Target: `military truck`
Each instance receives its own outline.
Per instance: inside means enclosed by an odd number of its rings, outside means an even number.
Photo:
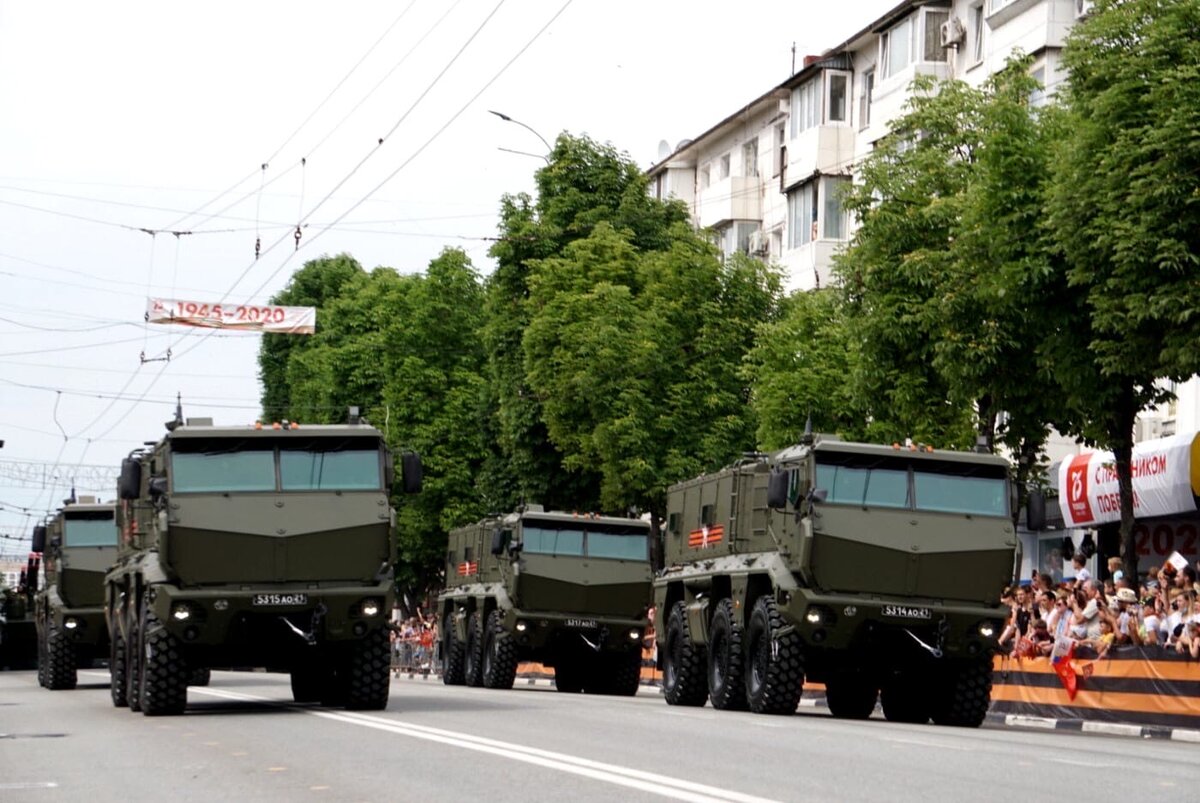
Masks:
[[[105,574],[116,558],[117,546],[114,503],[102,504],[94,497],[84,496],[74,500],[74,496],[47,523],[33,528],[33,551],[42,553],[45,584],[36,596],[36,621],[38,644],[38,677],[40,685],[51,690],[74,689],[77,682],[77,667],[91,667],[98,658],[108,659],[108,633],[104,616]]]
[[[793,714],[806,680],[825,683],[827,705],[835,718],[869,718],[879,700],[887,720],[978,727],[989,706],[993,654],[1007,611],[998,605],[1001,589],[1012,579],[1018,545],[1011,516],[1008,465],[1001,457],[910,446],[879,446],[808,436],[798,445],[770,455],[755,455],[723,470],[669,487],[663,569],[655,579],[655,624],[666,701],[673,705],[702,705],[774,714]]]
[[[642,639],[647,626],[652,591],[647,522],[634,519],[546,511],[533,504],[511,514],[489,518],[451,532],[446,560],[446,589],[438,598],[443,683],[502,689],[511,688],[519,661],[536,661],[554,669],[557,691],[634,695],[640,683]]]
[[[294,700],[359,709],[381,709],[387,705],[390,681],[387,619],[394,597],[394,514],[388,502],[396,463],[379,431],[352,415],[351,424],[306,426],[285,422],[247,426],[214,426],[211,418],[182,420],[178,413],[161,442],[132,452],[122,463],[118,491],[119,558],[106,579],[106,613],[111,642],[112,703],[151,715],[183,713],[189,678],[203,668],[256,667],[290,674]],[[421,465],[415,453],[401,455],[402,489],[410,494],[420,489]]]
[[[41,558],[39,554],[29,554],[26,568],[21,570],[20,577],[16,588],[5,588],[0,599],[0,668],[17,670],[34,668],[37,664],[37,635],[34,613]]]

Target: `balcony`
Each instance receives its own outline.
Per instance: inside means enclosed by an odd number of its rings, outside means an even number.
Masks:
[[[698,211],[700,227],[706,228],[737,220],[761,220],[763,179],[758,176],[731,176],[712,183],[698,192]]]
[[[848,172],[855,154],[856,132],[852,127],[843,125],[823,125],[810,128],[801,133],[789,143],[785,185],[791,186],[818,173],[829,175]]]

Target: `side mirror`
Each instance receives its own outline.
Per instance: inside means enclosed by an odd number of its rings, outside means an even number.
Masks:
[[[1044,492],[1038,489],[1030,489],[1026,505],[1026,527],[1032,531],[1040,531],[1046,529],[1046,501]]]
[[[401,458],[402,480],[404,494],[414,494],[421,491],[423,482],[423,468],[420,456],[414,452],[407,451],[402,453]]]
[[[828,490],[823,488],[815,488],[810,492],[809,497],[810,501],[823,503],[827,500],[828,494]]]
[[[141,463],[133,458],[125,458],[122,462],[118,485],[118,495],[123,500],[132,500],[137,499],[140,493],[141,477]]]
[[[498,527],[493,530],[491,544],[491,554],[495,556],[502,555],[509,540],[510,532],[502,528]]]
[[[45,551],[46,541],[46,527],[43,525],[36,525],[33,529],[32,540],[31,552],[41,553]]]
[[[384,480],[386,489],[390,492],[395,480],[395,461],[394,454],[390,451],[386,451],[384,455]]]
[[[157,498],[166,494],[168,489],[168,481],[166,477],[152,477],[148,484],[148,489],[152,498]]]
[[[767,507],[774,509],[786,509],[789,483],[789,473],[776,469],[771,472],[768,479],[767,498]]]

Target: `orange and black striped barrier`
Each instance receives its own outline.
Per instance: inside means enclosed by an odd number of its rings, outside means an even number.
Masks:
[[[1200,729],[1200,662],[1164,648],[1128,646],[1113,649],[1103,658],[1090,658],[1081,651],[1075,657],[1077,690],[1073,700],[1049,657],[1022,658],[995,657],[991,712],[1038,717]]]

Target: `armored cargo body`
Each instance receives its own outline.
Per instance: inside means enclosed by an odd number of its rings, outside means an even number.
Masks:
[[[1011,523],[1007,462],[993,455],[859,444],[806,437],[809,442],[671,487],[668,492],[664,571],[655,579],[656,628],[666,701],[675,705],[703,705],[707,698],[718,708],[790,715],[796,708],[805,678],[825,684],[829,709],[838,718],[867,718],[879,699],[888,720],[978,726],[985,717],[991,690],[991,659],[1006,613],[997,603],[1002,587],[1011,580],[1018,543]]]
[[[530,505],[521,512],[487,519],[451,532],[446,562],[446,589],[439,599],[443,680],[446,684],[511,688],[519,661],[537,661],[554,668],[558,691],[633,695],[640,681],[641,647],[651,596],[651,574],[648,545],[649,523],[640,520],[551,512]]]
[[[163,440],[123,460],[119,484],[119,560],[107,576],[106,612],[110,634],[113,704],[151,715],[183,712],[188,681],[196,671],[211,667],[255,666],[290,674],[294,699],[369,710],[386,707],[389,685],[387,614],[393,603],[394,515],[388,503],[394,465],[379,430],[364,424],[301,427],[285,422],[267,426],[215,427],[209,419],[176,420]],[[404,491],[418,490],[421,466],[415,455],[404,455]]]
[[[85,496],[68,503],[45,524],[34,528],[33,550],[42,552],[45,584],[36,597],[36,623],[38,639],[38,679],[43,687],[53,690],[76,688],[78,666],[90,667],[96,658],[108,658],[109,640],[104,615],[105,574],[116,558],[117,540],[114,504],[100,504],[94,497]]]

